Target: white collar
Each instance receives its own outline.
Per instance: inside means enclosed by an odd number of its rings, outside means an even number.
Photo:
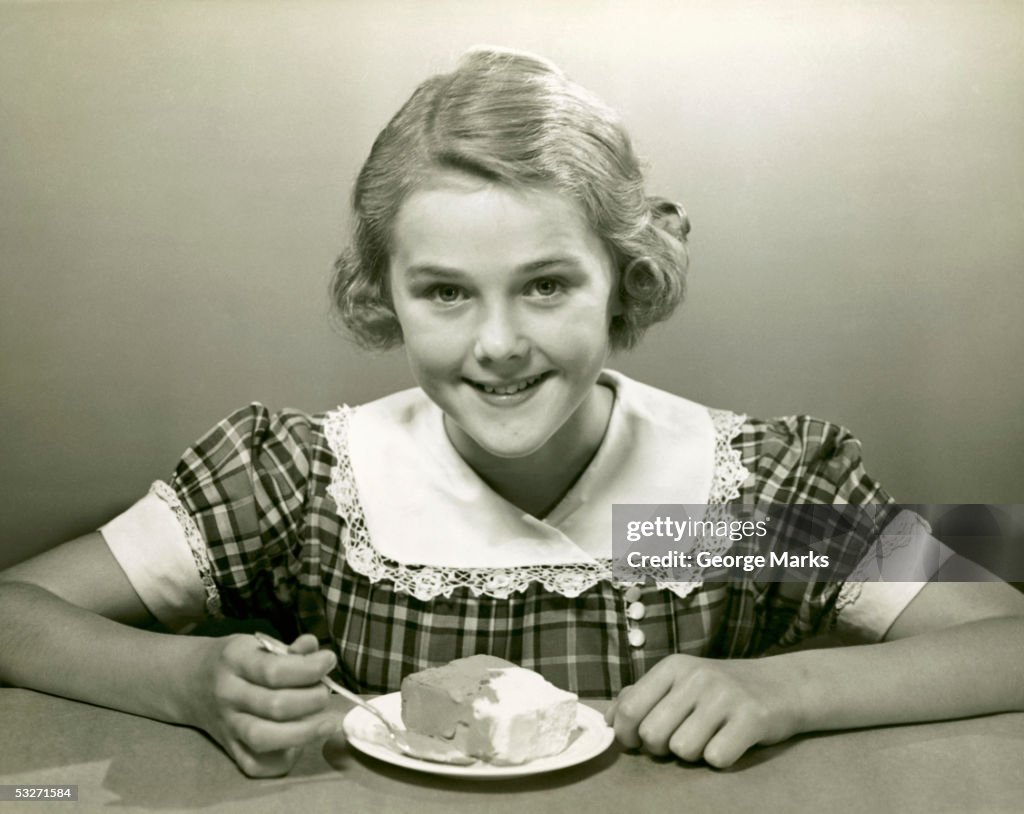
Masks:
[[[356,489],[372,545],[381,556],[401,564],[468,569],[584,564],[611,557],[612,504],[617,503],[707,504],[714,474],[715,431],[708,408],[630,379],[615,371],[604,371],[599,381],[612,387],[616,396],[609,425],[600,449],[581,477],[544,521],[533,518],[491,490],[454,450],[444,431],[442,411],[416,387],[353,409],[348,419],[347,445]]]

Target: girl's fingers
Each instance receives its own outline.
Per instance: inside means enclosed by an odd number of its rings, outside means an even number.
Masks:
[[[614,720],[618,702],[618,698],[622,696],[621,695],[613,700],[604,714],[604,720],[607,725],[611,726]]]
[[[314,635],[307,633],[298,637],[288,648],[290,653],[301,655],[305,655],[316,652],[319,648],[319,641]]]
[[[713,735],[705,747],[703,754],[705,760],[711,765],[717,768],[727,768],[733,765],[746,751],[760,741],[754,727],[743,721],[730,720]]]
[[[620,743],[629,748],[638,748],[643,744],[639,732],[639,727],[650,712],[672,688],[671,677],[653,671],[643,677],[640,682],[624,690],[616,700],[611,724]]]
[[[225,651],[225,656],[237,674],[248,682],[270,688],[308,687],[315,684],[336,666],[336,658],[332,651],[322,650],[301,654],[278,655],[263,651],[251,637],[250,642]]]
[[[290,721],[309,717],[325,710],[328,704],[329,691],[322,685],[301,688],[271,689],[246,682],[240,682],[234,706],[237,710],[257,717],[279,722]]]
[[[669,741],[685,720],[693,713],[696,701],[695,697],[677,686],[672,689],[648,714],[640,724],[637,733],[644,748],[653,755],[665,756],[670,753]]]
[[[279,777],[288,773],[294,765],[301,752],[301,748],[292,748],[259,754],[253,752],[242,743],[236,741],[231,746],[228,751],[239,767],[248,777],[259,778]]]
[[[232,727],[236,734],[236,738],[251,752],[258,755],[300,747],[311,741],[331,735],[340,728],[340,718],[335,714],[320,714],[299,720],[280,722],[272,721],[237,711],[232,717]]]
[[[721,713],[706,706],[698,706],[681,724],[669,738],[668,749],[683,760],[693,762],[701,759],[704,755],[706,746],[723,726],[725,721]]]

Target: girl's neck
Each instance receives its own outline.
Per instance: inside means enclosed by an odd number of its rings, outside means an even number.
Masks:
[[[579,420],[566,422],[543,447],[527,456],[516,458],[504,458],[491,455],[463,435],[453,442],[463,459],[498,495],[535,517],[543,518],[554,509],[588,466],[599,448],[606,432],[615,398],[613,390],[603,385],[596,385],[593,393],[580,408]]]

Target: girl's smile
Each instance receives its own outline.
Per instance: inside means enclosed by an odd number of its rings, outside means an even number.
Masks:
[[[599,445],[607,422],[611,400],[595,383],[609,352],[609,323],[617,307],[616,273],[609,253],[574,201],[547,189],[515,189],[451,171],[407,198],[396,219],[392,242],[390,280],[392,296],[413,374],[421,387],[444,412],[448,435],[463,457],[480,472],[510,459],[578,463],[577,474]]]
[[[482,395],[487,403],[500,406],[509,406],[519,404],[534,395],[539,386],[549,374],[546,373],[507,383],[469,381]]]

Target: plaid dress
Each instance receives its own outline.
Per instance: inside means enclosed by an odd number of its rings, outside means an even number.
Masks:
[[[406,674],[480,652],[495,655],[539,672],[555,684],[585,697],[613,697],[667,655],[678,653],[717,658],[754,657],[833,627],[837,618],[838,583],[761,583],[735,580],[704,585],[684,598],[652,584],[639,587],[646,614],[639,621],[627,619],[626,589],[604,579],[573,597],[545,589],[539,581],[504,598],[477,594],[468,587],[423,600],[397,589],[391,579],[370,580],[346,558],[349,529],[329,488],[339,463],[324,430],[330,414],[310,415],[290,409],[275,413],[255,403],[230,415],[184,453],[171,482],[172,498],[195,526],[208,551],[211,607],[230,618],[270,620],[287,639],[308,631],[339,654],[337,678],[354,690],[371,693],[395,692]],[[891,498],[863,471],[859,442],[840,426],[810,417],[758,420],[737,418],[738,431],[727,440],[750,474],[733,500],[743,504],[813,503],[892,504]],[[630,644],[630,629],[643,630],[643,645]]]

